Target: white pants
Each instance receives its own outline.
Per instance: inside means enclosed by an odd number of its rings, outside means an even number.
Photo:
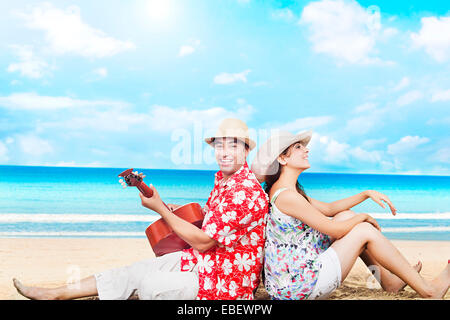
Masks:
[[[140,300],[192,300],[196,298],[199,284],[197,268],[195,267],[190,271],[180,272],[181,256],[181,252],[174,252],[160,257],[152,258],[140,261],[128,266],[108,270],[94,275],[96,282],[99,299],[104,300],[123,300],[128,299],[136,290]]]
[[[339,258],[337,254],[333,248],[329,246],[329,248],[319,255],[319,260],[321,261],[322,265],[321,269],[320,269],[317,281],[310,296],[307,298],[310,300],[318,300],[327,299],[331,294],[335,290],[340,286],[342,274],[341,273],[341,267]]]

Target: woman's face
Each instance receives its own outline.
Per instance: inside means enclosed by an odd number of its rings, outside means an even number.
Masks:
[[[301,144],[302,143],[298,142],[290,146],[285,154],[279,156],[278,160],[280,164],[284,165],[298,169],[302,169],[304,170],[309,168],[310,166],[308,158],[309,149]]]

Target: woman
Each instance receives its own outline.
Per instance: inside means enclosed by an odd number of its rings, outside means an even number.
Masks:
[[[266,229],[265,260],[265,286],[272,299],[326,299],[346,278],[359,255],[368,267],[378,269],[379,281],[383,289],[392,292],[398,292],[407,284],[424,298],[442,298],[447,292],[450,282],[450,269],[448,265],[439,276],[432,281],[427,281],[420,276],[421,262],[412,267],[388,239],[383,236],[376,220],[367,214],[356,214],[349,209],[369,198],[384,208],[383,201],[388,204],[393,214],[397,211],[387,196],[372,190],[368,190],[347,198],[330,203],[321,202],[306,195],[298,181],[300,174],[311,166],[308,161],[309,151],[306,147],[313,133],[309,131],[294,135],[288,132],[280,131],[271,137],[259,150],[252,165],[252,170],[261,182],[265,182],[271,205]]]

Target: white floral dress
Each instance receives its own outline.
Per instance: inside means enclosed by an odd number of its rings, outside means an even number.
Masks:
[[[271,201],[271,207],[268,218],[266,229],[265,256],[264,273],[265,271],[265,287],[272,299],[282,299],[297,300],[307,299],[311,293],[317,281],[318,273],[321,267],[321,263],[318,259],[319,255],[331,245],[330,237],[308,226],[301,221],[282,212],[275,206],[275,201],[279,194],[288,188],[282,188],[276,191]]]

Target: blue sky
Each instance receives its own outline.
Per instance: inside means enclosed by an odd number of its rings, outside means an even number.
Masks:
[[[141,0],[136,1],[28,1],[0,2],[0,165],[21,165],[216,169],[211,150],[201,139],[211,134],[222,118],[235,117],[245,120],[259,146],[273,129],[285,129],[294,132],[312,128],[315,132],[310,145],[311,172],[392,173],[450,175],[450,149],[450,12],[444,1],[353,1],[349,0],[289,1],[230,0],[224,1]]]

